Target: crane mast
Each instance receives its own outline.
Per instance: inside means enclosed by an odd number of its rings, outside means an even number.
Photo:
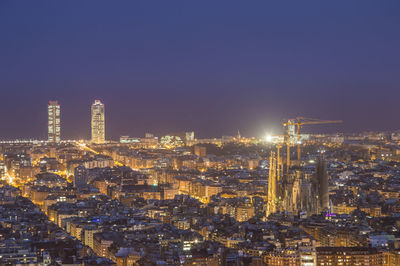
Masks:
[[[290,164],[290,146],[295,145],[297,145],[297,158],[300,162],[301,156],[301,148],[300,131],[302,126],[305,125],[327,124],[338,123],[342,123],[342,121],[340,120],[324,120],[309,118],[301,117],[297,117],[293,119],[288,119],[287,121],[283,122],[283,126],[287,128],[286,140],[287,150],[287,171],[289,170]]]

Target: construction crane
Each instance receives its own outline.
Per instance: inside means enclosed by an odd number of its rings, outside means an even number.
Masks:
[[[283,126],[288,128],[287,129],[286,141],[287,149],[287,170],[289,169],[290,163],[290,146],[294,144],[297,144],[297,157],[299,161],[301,158],[301,144],[299,138],[300,134],[300,130],[303,125],[327,124],[336,123],[342,123],[342,121],[340,120],[324,120],[309,118],[301,117],[297,117],[293,119],[288,119],[287,121],[283,122]]]

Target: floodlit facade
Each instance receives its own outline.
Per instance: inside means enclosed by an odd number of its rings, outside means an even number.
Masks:
[[[91,140],[92,142],[97,144],[101,144],[105,142],[105,117],[104,104],[99,100],[95,100],[91,107]]]
[[[48,141],[51,142],[60,142],[60,106],[57,101],[50,101],[48,105]]]

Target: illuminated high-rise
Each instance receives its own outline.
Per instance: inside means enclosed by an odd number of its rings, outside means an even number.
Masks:
[[[51,142],[60,142],[60,106],[57,101],[50,101],[48,105],[48,141]]]
[[[99,100],[95,100],[91,107],[91,139],[92,143],[101,144],[105,142],[105,117],[104,104]]]

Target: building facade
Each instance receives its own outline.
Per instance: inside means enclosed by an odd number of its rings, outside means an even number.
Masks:
[[[50,101],[48,105],[48,141],[51,142],[60,142],[60,106],[57,101]]]
[[[317,257],[317,265],[333,266],[346,265],[365,265],[374,266],[383,265],[382,254],[375,249],[371,248],[359,247],[316,247]]]
[[[74,183],[74,187],[79,188],[86,186],[88,182],[88,170],[83,165],[79,165],[79,166],[75,168],[74,173],[74,177],[73,181]]]
[[[105,142],[105,115],[104,104],[99,100],[95,100],[91,107],[91,139],[92,143],[99,144],[101,144]]]

